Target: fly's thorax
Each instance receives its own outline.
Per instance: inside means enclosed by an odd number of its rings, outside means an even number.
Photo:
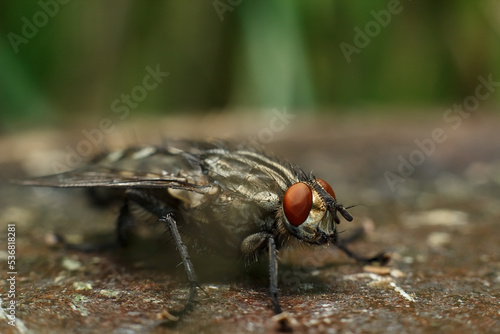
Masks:
[[[223,201],[226,197],[228,203],[236,199],[246,203],[248,208],[254,207],[263,209],[270,214],[274,213],[280,202],[282,194],[286,191],[287,185],[291,182],[295,182],[296,178],[293,170],[276,160],[259,153],[245,150],[228,151],[219,149],[205,151],[201,158],[203,167],[206,171],[206,175],[212,183],[217,185],[220,189],[220,195],[217,201]]]
[[[336,202],[335,194],[330,186],[324,181],[320,179],[314,179],[310,181],[304,181],[296,183],[290,186],[284,194],[280,213],[277,218],[282,220],[282,224],[290,234],[303,241],[315,244],[323,244],[334,240],[336,233],[336,222],[338,222],[338,218],[336,214],[338,208],[344,208]]]

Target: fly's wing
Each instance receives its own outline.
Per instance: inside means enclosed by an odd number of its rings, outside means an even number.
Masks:
[[[163,188],[180,189],[204,193],[206,189],[211,187],[208,185],[200,185],[188,182],[186,178],[152,173],[145,173],[130,171],[96,168],[84,168],[64,173],[28,179],[15,179],[10,181],[13,183],[28,186],[81,188],[96,187],[127,188]]]
[[[78,187],[82,188],[95,187],[128,188],[160,188],[177,189],[201,193],[205,193],[212,187],[208,183],[195,156],[181,151],[171,151],[164,149],[152,147],[145,147],[141,148],[130,148],[126,150],[113,152],[96,159],[86,167],[63,173],[35,178],[18,180],[11,180],[12,183],[29,186],[62,187]]]

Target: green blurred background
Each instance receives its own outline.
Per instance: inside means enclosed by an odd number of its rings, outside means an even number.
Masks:
[[[205,1],[73,0],[43,0],[39,1],[0,1],[0,130],[4,132],[31,125],[62,125],[82,117],[110,115],[113,101],[143,82],[147,66],[171,73],[134,108],[134,115],[215,112],[230,110],[286,107],[297,112],[360,112],[373,108],[406,112],[413,110],[436,110],[435,106],[446,108],[474,93],[478,76],[500,78],[500,1],[442,0],[387,1],[209,0]],[[356,48],[356,38],[365,44],[347,58],[342,50],[342,42]],[[499,102],[497,93],[486,104],[496,106]],[[357,36],[359,31],[365,31],[368,23],[370,36]],[[381,13],[390,13],[390,7],[398,11],[388,17]]]

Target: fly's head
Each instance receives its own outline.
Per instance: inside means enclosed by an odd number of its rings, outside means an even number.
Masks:
[[[349,213],[346,208],[337,202],[334,191],[328,183],[320,179],[313,179],[309,181],[299,182],[292,185],[288,188],[283,197],[282,206],[282,219],[287,231],[299,239],[306,242],[314,244],[324,244],[335,241],[336,233],[336,225],[340,223],[338,212],[348,221],[352,221],[353,217]]]

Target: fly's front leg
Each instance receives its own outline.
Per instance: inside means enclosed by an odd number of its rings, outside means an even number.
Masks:
[[[268,239],[269,262],[270,290],[270,295],[273,306],[273,309],[276,314],[282,313],[282,309],[279,303],[278,298],[278,270],[277,251],[275,241],[273,236],[269,234]]]
[[[348,256],[353,259],[359,262],[366,263],[378,262],[379,264],[383,266],[387,264],[388,264],[391,259],[390,255],[384,252],[382,252],[372,257],[364,257],[357,254],[347,248],[346,243],[345,243],[341,240],[335,237],[334,244]]]
[[[278,300],[278,271],[277,250],[274,236],[266,232],[259,232],[249,236],[242,242],[241,249],[243,253],[248,258],[252,260],[256,260],[258,255],[267,248],[269,260],[268,266],[269,272],[269,292],[273,307],[274,313],[279,314],[283,312]],[[267,240],[267,246],[266,243],[266,238]]]
[[[285,312],[283,312],[280,304],[278,300],[278,271],[277,250],[274,237],[272,235],[268,235],[269,266],[270,284],[270,295],[273,306],[273,310],[276,315],[275,315],[274,319],[278,322],[279,326],[278,331],[283,332],[293,332],[292,326],[290,320],[294,320]]]

